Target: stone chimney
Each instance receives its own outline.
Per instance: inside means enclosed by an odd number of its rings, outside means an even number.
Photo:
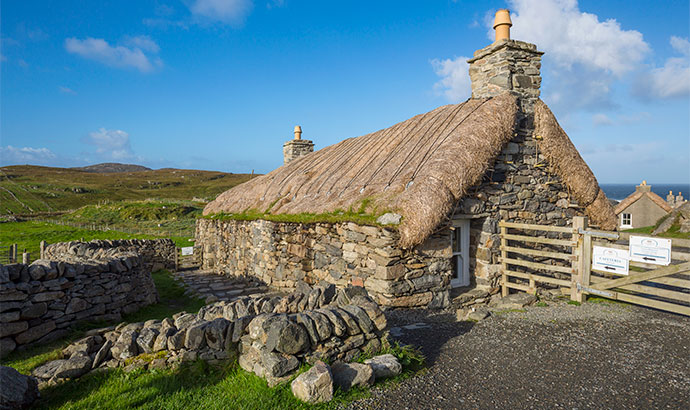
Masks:
[[[675,197],[672,192],[673,191],[669,191],[669,193],[666,197],[666,201],[669,206],[674,207],[675,203]]]
[[[540,74],[542,52],[538,51],[536,45],[520,41],[510,39],[510,28],[512,24],[508,10],[500,10],[496,12],[494,27],[496,31],[496,40],[490,45],[474,52],[474,57],[467,61],[470,65],[469,72],[472,84],[472,98],[482,98],[495,96],[508,91],[518,96],[523,113],[528,114],[533,113],[533,107],[540,94],[541,79]]]
[[[286,164],[298,158],[308,154],[314,151],[314,145],[312,141],[308,140],[301,140],[302,129],[298,124],[294,129],[294,139],[285,142],[283,146],[284,164]]]
[[[641,184],[637,186],[636,187],[636,192],[651,192],[651,185],[647,185],[646,180],[643,180]]]

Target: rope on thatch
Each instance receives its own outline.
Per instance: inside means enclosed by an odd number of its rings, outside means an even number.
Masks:
[[[591,221],[603,229],[612,230],[616,228],[616,217],[612,206],[599,186],[595,177],[567,135],[558,123],[555,117],[547,105],[540,100],[535,105],[535,135],[542,137],[541,150],[556,175],[558,175],[572,193],[578,204],[584,208]]]
[[[205,215],[222,212],[237,213],[250,209],[265,211],[272,204],[271,213],[279,214],[318,213],[332,212],[339,209],[357,208],[363,199],[369,199],[376,209],[399,212],[403,217],[399,230],[401,234],[400,246],[410,247],[423,242],[446,216],[456,202],[463,197],[468,189],[478,183],[504,145],[512,138],[517,112],[516,98],[507,93],[492,99],[473,99],[460,104],[443,106],[383,130],[355,138],[348,139],[300,158],[271,172],[226,191],[204,209]]]

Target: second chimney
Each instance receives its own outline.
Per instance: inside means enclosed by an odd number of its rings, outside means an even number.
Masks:
[[[294,127],[294,139],[285,142],[283,146],[284,164],[287,164],[292,161],[314,151],[314,145],[312,141],[308,140],[301,140],[302,131],[301,127],[298,125]]]

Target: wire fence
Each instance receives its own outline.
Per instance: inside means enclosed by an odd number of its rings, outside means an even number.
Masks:
[[[118,225],[105,225],[93,223],[81,223],[61,220],[40,218],[33,219],[33,221],[48,223],[58,225],[68,226],[80,229],[95,231],[101,231],[105,232],[112,231],[120,232],[135,235],[146,235],[164,237],[193,237],[195,232],[195,226],[174,228],[164,227],[129,227]]]

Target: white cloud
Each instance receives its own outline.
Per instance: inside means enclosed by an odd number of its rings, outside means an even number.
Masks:
[[[125,42],[129,46],[121,45],[111,45],[103,39],[88,38],[84,39],[69,38],[65,40],[65,49],[69,52],[80,56],[84,58],[100,62],[109,66],[120,68],[134,68],[142,72],[149,72],[162,65],[161,59],[149,55],[157,53],[159,49],[158,45],[146,36],[125,38]]]
[[[639,77],[636,83],[635,93],[645,99],[666,99],[684,97],[690,96],[690,41],[686,38],[671,36],[670,43],[673,48],[680,56],[668,58],[662,67],[653,68],[650,72]]]
[[[594,125],[613,125],[613,120],[606,115],[602,113],[598,113],[592,116],[592,120]]]
[[[510,0],[513,25],[511,30],[513,38],[534,43],[548,54],[557,65],[570,68],[577,63],[593,69],[599,69],[620,76],[632,70],[645,56],[649,51],[649,45],[645,42],[641,33],[634,30],[623,30],[615,19],[600,21],[597,15],[580,11],[576,0]]]
[[[469,64],[467,63],[468,57],[462,56],[452,59],[447,59],[443,60],[435,59],[431,61],[435,74],[442,78],[433,86],[436,91],[444,94],[447,99],[451,101],[460,101],[469,97],[471,93],[471,84],[469,76]]]
[[[75,91],[68,87],[63,86],[59,86],[58,88],[61,93],[75,95],[76,93]]]
[[[102,127],[98,130],[90,133],[87,138],[84,139],[84,142],[90,145],[94,145],[97,153],[114,160],[121,160],[135,157],[131,147],[128,133],[121,130],[109,130]]]
[[[283,7],[285,4],[285,0],[269,0],[267,3],[267,7],[268,9],[277,8]]]
[[[232,25],[239,25],[243,24],[246,18],[253,9],[253,0],[193,0],[188,7],[194,16],[214,22],[220,22]]]
[[[46,148],[40,148],[24,147],[20,148],[9,145],[4,147],[0,147],[0,164],[43,164],[56,157],[53,152]]]
[[[597,15],[581,11],[576,0],[509,0],[513,24],[511,38],[533,43],[546,53],[544,59],[548,80],[543,98],[553,105],[562,105],[568,109],[579,108],[596,109],[609,108],[614,105],[610,100],[611,85],[639,65],[650,49],[639,31],[624,30],[615,19],[601,21]],[[434,87],[445,88],[445,95],[453,102],[468,94],[467,68],[459,59],[451,60],[433,61],[435,73],[443,78]],[[491,28],[492,16],[486,15],[483,22],[489,27],[489,37],[492,41],[495,34]]]
[[[160,48],[149,36],[144,35],[140,36],[130,37],[125,37],[124,44],[125,44],[134,48],[138,48],[144,51],[148,51],[152,53],[158,53],[160,50]]]

